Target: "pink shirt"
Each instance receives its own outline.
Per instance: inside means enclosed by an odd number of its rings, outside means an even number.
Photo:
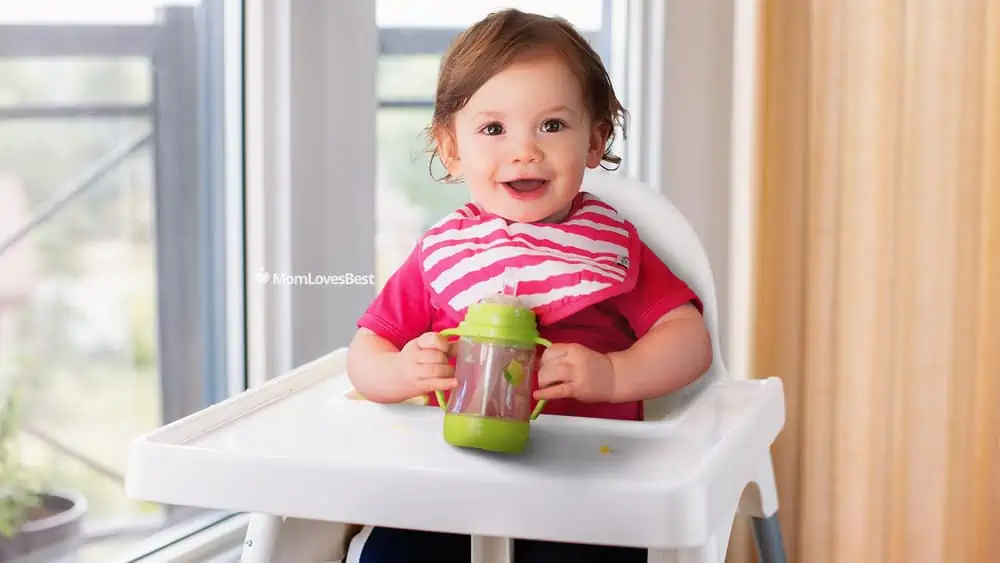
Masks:
[[[637,282],[633,290],[593,305],[549,326],[540,326],[540,336],[554,342],[579,343],[602,354],[627,349],[647,332],[658,319],[675,308],[690,302],[701,310],[701,302],[691,289],[681,280],[644,244],[640,244],[640,262]],[[388,281],[381,292],[358,321],[358,326],[369,329],[401,349],[406,343],[428,331],[438,331],[457,326],[457,322],[445,312],[433,306],[428,292],[424,285],[418,248],[414,250],[405,262]],[[570,399],[548,401],[543,413],[610,419],[643,420],[642,402],[616,403],[585,403]],[[429,405],[438,405],[434,394],[429,394]]]

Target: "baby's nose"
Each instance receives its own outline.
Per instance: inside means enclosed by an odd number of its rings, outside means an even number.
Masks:
[[[541,160],[543,155],[541,149],[533,135],[525,135],[513,142],[512,153],[512,161],[520,163],[531,162],[536,162]]]

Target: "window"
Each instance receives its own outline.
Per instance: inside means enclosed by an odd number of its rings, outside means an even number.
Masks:
[[[411,251],[421,233],[444,215],[467,202],[467,191],[462,185],[444,184],[431,178],[430,157],[424,131],[430,122],[439,63],[447,46],[462,30],[494,10],[511,7],[565,18],[582,31],[601,55],[613,76],[611,0],[546,0],[513,2],[471,1],[459,0],[439,4],[431,11],[421,4],[402,0],[377,0],[376,19],[379,30],[379,49],[376,94],[378,98],[377,124],[376,255],[376,284],[379,289]],[[439,177],[441,170],[438,162],[432,173]]]
[[[19,396],[22,405],[19,434],[0,446],[17,445],[23,462],[17,472],[41,483],[44,502],[31,518],[66,510],[77,516],[52,545],[32,544],[34,561],[74,555],[83,563],[117,560],[132,552],[136,542],[179,525],[214,518],[211,513],[183,507],[150,505],[126,499],[123,486],[127,450],[133,437],[206,407],[244,388],[242,152],[238,113],[241,96],[241,2],[226,0],[35,0],[0,3],[0,380],[3,397]],[[27,530],[10,537],[0,535],[0,561],[25,552]],[[0,456],[0,492],[11,487],[12,466]],[[10,504],[0,504],[0,520],[13,513]]]

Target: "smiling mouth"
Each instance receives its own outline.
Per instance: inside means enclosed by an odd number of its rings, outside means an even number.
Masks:
[[[536,191],[544,187],[548,184],[548,180],[538,179],[522,179],[502,183],[512,190],[521,193],[528,193]]]

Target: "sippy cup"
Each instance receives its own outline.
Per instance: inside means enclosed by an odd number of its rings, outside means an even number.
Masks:
[[[444,440],[451,445],[505,453],[518,453],[526,446],[530,433],[530,420],[535,419],[544,407],[544,399],[531,412],[531,378],[535,367],[537,345],[551,346],[550,342],[538,336],[535,313],[531,309],[521,306],[514,296],[500,294],[485,299],[469,307],[464,319],[457,328],[440,331],[443,336],[459,336],[455,373],[458,384],[451,392],[446,404],[441,390],[435,393],[444,412]]]

